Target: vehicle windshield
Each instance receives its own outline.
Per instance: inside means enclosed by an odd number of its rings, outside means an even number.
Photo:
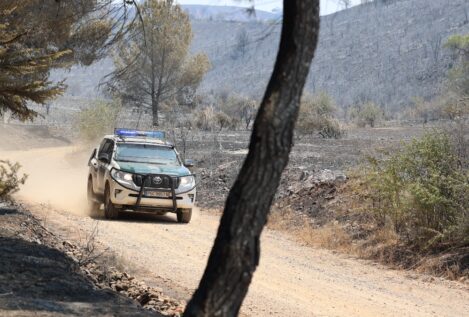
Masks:
[[[157,145],[149,144],[137,144],[121,143],[117,143],[117,147],[116,151],[115,160],[120,161],[130,162],[149,163],[157,164],[174,165],[180,165],[180,163],[175,150],[169,147]]]

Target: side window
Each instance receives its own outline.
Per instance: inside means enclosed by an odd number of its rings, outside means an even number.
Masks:
[[[99,151],[98,156],[99,158],[101,154],[104,153],[108,154],[109,158],[112,157],[114,146],[114,141],[109,139],[105,139],[101,145]]]
[[[101,143],[99,148],[98,155],[98,157],[101,153],[105,152],[105,149],[109,141],[108,139],[104,139]]]
[[[106,150],[106,154],[107,152],[110,156],[111,157],[113,153],[114,147],[114,141],[110,140],[109,140],[108,144],[108,148]]]

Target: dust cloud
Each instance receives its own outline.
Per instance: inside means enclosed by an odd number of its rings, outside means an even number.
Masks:
[[[39,204],[44,205],[45,209],[50,208],[68,212],[80,216],[88,216],[86,190],[88,171],[87,161],[92,151],[93,145],[62,145],[52,144],[48,141],[34,136],[28,133],[27,137],[23,136],[19,139],[18,132],[23,133],[16,128],[14,132],[1,136],[9,141],[8,147],[0,145],[0,159],[18,162],[22,165],[20,172],[28,175],[26,182],[14,196],[18,201],[30,204]],[[192,220],[196,222],[200,215],[200,208],[194,207]],[[172,214],[165,216],[174,221]]]
[[[87,158],[91,151],[89,147],[79,146],[63,146],[57,147],[35,148],[30,148],[32,147],[26,146],[21,147],[29,150],[4,150],[0,149],[0,159],[5,159],[19,162],[22,166],[20,172],[28,174],[28,178],[25,185],[21,186],[20,191],[13,196],[17,199],[28,203],[41,204],[57,209],[65,210],[78,215],[86,215],[86,192],[87,168]],[[36,146],[39,140],[31,139],[30,142]]]

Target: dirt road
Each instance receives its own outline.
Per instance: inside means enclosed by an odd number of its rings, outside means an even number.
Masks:
[[[242,309],[243,314],[254,316],[437,316],[469,316],[469,290],[462,284],[422,276],[412,273],[388,270],[377,265],[335,254],[328,251],[301,246],[285,235],[274,231],[267,230],[263,233],[261,262]],[[18,159],[24,166],[24,171],[30,175],[27,184],[17,196],[31,205],[32,212],[44,219],[46,225],[66,236],[80,229],[88,230],[98,223],[99,229],[98,240],[118,254],[137,275],[147,281],[165,281],[165,285],[176,289],[179,295],[186,297],[196,288],[203,271],[218,225],[219,217],[199,210],[190,225],[178,225],[172,215],[160,217],[126,215],[121,221],[94,220],[84,214],[86,170],[86,155],[71,147],[56,147],[21,151],[0,151],[0,158]]]

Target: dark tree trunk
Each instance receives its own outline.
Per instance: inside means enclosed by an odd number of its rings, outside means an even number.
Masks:
[[[159,104],[158,98],[152,98],[152,125],[155,127],[157,127],[159,124],[158,110]]]
[[[161,64],[160,63],[161,69],[158,78],[158,84],[155,88],[156,71],[154,67],[155,63],[153,60],[154,59],[152,56],[152,104],[153,120],[152,125],[155,127],[159,126],[159,117],[158,113],[160,100],[161,100],[163,85],[163,75],[165,71],[165,61],[166,51],[164,51],[162,55]]]
[[[287,163],[292,144],[294,125],[297,118],[300,99],[317,43],[319,28],[319,0],[284,0],[284,13],[281,40],[275,67],[257,116],[255,120],[248,153],[237,179],[229,194],[216,239],[200,284],[187,307],[184,316],[236,316],[239,310],[259,261],[260,251],[259,238],[266,221],[282,173]]]

